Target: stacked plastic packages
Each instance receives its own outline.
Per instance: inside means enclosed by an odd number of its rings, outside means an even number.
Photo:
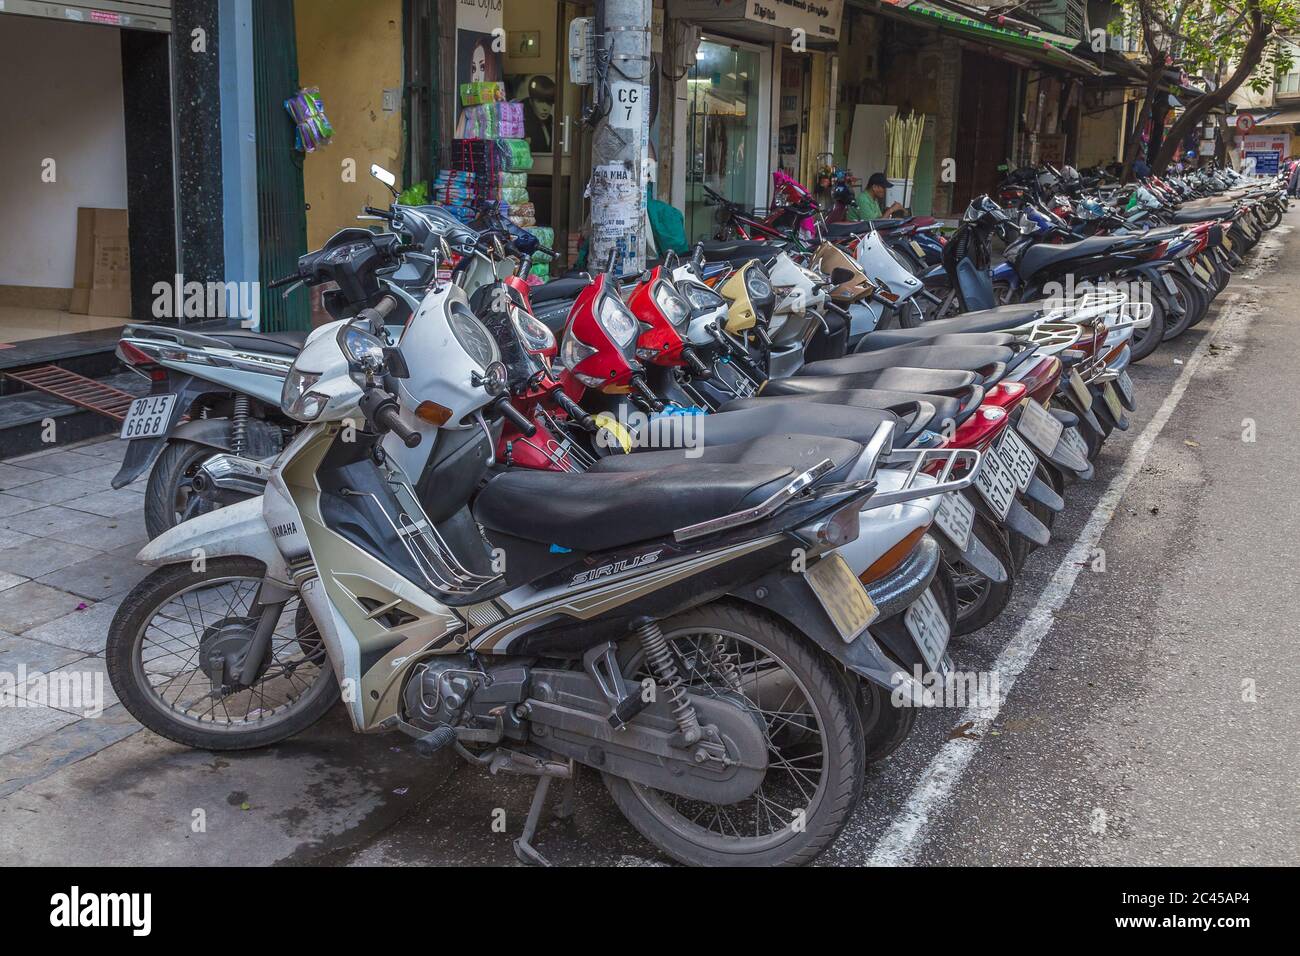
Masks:
[[[523,139],[522,103],[505,101],[503,84],[488,82],[461,84],[459,91],[463,108],[457,126],[457,138],[452,141],[451,169],[439,173],[432,187],[432,200],[446,205],[463,221],[470,221],[477,209],[488,203],[496,203],[501,212],[517,225],[526,228],[536,226],[536,211],[527,193],[527,170],[532,169],[533,159],[527,141]]]

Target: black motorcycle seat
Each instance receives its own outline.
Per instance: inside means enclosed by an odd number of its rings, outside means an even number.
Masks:
[[[957,396],[969,390],[971,386],[984,384],[981,376],[972,371],[899,367],[839,376],[802,376],[770,380],[764,384],[760,396],[770,396],[836,392],[846,390],[884,390],[933,395]]]
[[[667,453],[681,457],[681,449],[697,443],[706,448],[763,439],[774,434],[819,436],[845,439],[866,444],[881,423],[892,423],[898,428],[899,418],[891,411],[876,407],[825,407],[803,403],[787,403],[760,400],[755,406],[743,409],[730,409],[705,416],[677,415],[660,417],[651,424],[649,437],[653,439],[652,449],[669,449]],[[638,457],[650,454],[645,446],[635,449]],[[795,464],[781,460],[773,460],[767,463]]]
[[[895,367],[901,367],[975,371],[1009,361],[1014,351],[1004,345],[979,345],[967,346],[933,345],[923,343],[848,355],[841,358],[811,362],[797,370],[800,377],[849,375]]]
[[[1137,237],[1130,234],[1088,237],[1075,242],[1057,244],[1044,242],[1037,243],[1026,249],[1016,266],[1022,279],[1029,279],[1049,266],[1078,259],[1107,254],[1114,248],[1133,243]]]
[[[736,240],[732,241],[706,241],[696,244],[702,248],[705,261],[713,262],[758,259],[765,260],[776,256],[786,248],[787,243],[780,240],[759,241],[755,240]]]
[[[703,450],[708,461],[685,461],[680,450],[667,453],[679,463],[648,471],[639,466],[620,472],[614,464],[580,474],[523,469],[508,471],[493,478],[479,494],[473,506],[474,517],[486,528],[521,539],[587,552],[600,551],[670,535],[674,530],[756,506],[775,494],[807,468],[763,462],[776,452],[756,452],[759,458],[744,458],[745,448],[724,446]],[[783,460],[806,461],[809,468],[826,458],[841,462],[854,460],[862,446],[838,439],[801,436],[767,436],[789,442]]]
[[[867,333],[855,348],[855,352],[872,352],[907,344],[922,344],[928,340],[953,334],[996,333],[1025,325],[1035,320],[1045,310],[1042,302],[1015,303],[963,314],[950,318],[929,321],[916,328],[879,330]],[[961,344],[945,340],[942,344]],[[970,344],[995,344],[981,341]]]
[[[871,230],[871,223],[867,221],[856,221],[852,222],[843,222],[827,223],[824,228],[826,237],[833,240],[863,234]]]
[[[534,287],[529,290],[529,298],[532,303],[538,303],[561,299],[571,300],[576,298],[592,281],[588,275],[579,277],[558,278],[539,286]]]
[[[975,332],[933,333],[927,328],[928,323],[919,328],[879,330],[867,334],[858,342],[853,350],[855,354],[878,352],[884,349],[913,345],[929,345],[945,347],[980,346],[994,346],[1003,347],[1011,345],[1017,341],[1015,336],[1004,332]]]
[[[1234,207],[1226,204],[1197,207],[1189,209],[1185,208],[1178,211],[1172,217],[1173,223],[1192,223],[1231,218],[1234,212]]]
[[[271,354],[295,356],[304,348],[309,330],[293,330],[265,333],[248,330],[230,330],[202,333],[208,336],[222,341],[237,349]]]
[[[814,405],[823,421],[830,421],[831,409],[844,407],[856,415],[865,414],[869,409],[893,414],[899,425],[894,440],[895,447],[905,447],[912,444],[922,431],[946,420],[958,421],[962,406],[958,399],[940,395],[876,389],[843,389],[836,391],[814,392],[733,400],[721,406],[718,414],[761,409],[766,415],[783,405]]]
[[[600,459],[587,473],[624,473],[671,469],[684,462],[701,466],[738,466],[772,465],[791,468],[791,477],[807,471],[828,458],[835,467],[821,480],[828,482],[845,481],[863,451],[863,443],[840,436],[768,432],[762,435],[726,442],[715,439],[711,426],[702,431],[711,441],[693,452],[697,457],[684,459],[682,449],[643,450],[630,454],[616,454]],[[819,409],[808,406],[815,414]],[[717,416],[709,415],[710,423]]]

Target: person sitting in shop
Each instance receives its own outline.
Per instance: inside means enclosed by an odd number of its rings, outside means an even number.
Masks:
[[[888,189],[892,188],[892,184],[882,172],[876,172],[869,177],[865,188],[857,196],[857,206],[860,219],[865,220],[882,219],[905,214],[905,208],[897,202],[884,206]]]

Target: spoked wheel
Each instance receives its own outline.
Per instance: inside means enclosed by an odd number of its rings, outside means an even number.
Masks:
[[[1274,205],[1272,210],[1264,220],[1263,225],[1266,230],[1271,230],[1281,223],[1283,216],[1283,212],[1281,207]]]
[[[950,568],[956,603],[956,612],[953,621],[953,634],[964,635],[975,632],[993,621],[1008,604],[1014,590],[1016,570],[1012,552],[1002,531],[981,514],[977,513],[972,533],[998,560],[1007,571],[1007,581],[997,583],[960,561],[952,562]]]
[[[809,642],[780,623],[744,606],[712,603],[662,623],[663,632],[686,690],[692,695],[717,697],[747,711],[767,740],[768,764],[764,779],[752,795],[734,804],[718,805],[671,794],[607,774],[602,776],[618,808],[638,831],[672,858],[690,865],[797,865],[812,860],[836,838],[861,795],[865,763],[862,731],[853,694],[847,682]],[[624,673],[639,682],[650,675],[639,645],[625,653]]]
[[[320,636],[309,613],[295,595],[279,613],[267,656],[256,666],[252,680],[242,680],[243,665],[262,614],[255,600],[265,571],[258,561],[242,558],[210,560],[205,571],[196,572],[187,564],[164,567],[146,577],[126,598],[110,626],[106,654],[109,678],[122,703],[140,722],[158,734],[191,747],[215,750],[237,750],[263,746],[288,738],[314,723],[339,699],[339,689]]]

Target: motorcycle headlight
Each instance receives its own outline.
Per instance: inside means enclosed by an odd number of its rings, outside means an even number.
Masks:
[[[328,401],[327,396],[310,391],[321,379],[321,374],[302,371],[291,367],[282,390],[281,405],[282,409],[288,416],[301,421],[313,421],[320,415]]]
[[[597,318],[600,325],[615,343],[622,349],[626,349],[636,338],[638,331],[636,320],[617,297],[611,294],[605,294],[602,298],[597,313]]]
[[[690,306],[686,299],[675,289],[665,281],[661,280],[655,283],[653,291],[653,297],[656,304],[672,326],[679,328],[689,320],[691,312]]]
[[[696,312],[713,311],[725,305],[725,300],[708,286],[691,282],[684,285],[682,289],[688,301]]]
[[[517,331],[526,348],[530,351],[536,353],[542,353],[549,352],[554,349],[556,343],[554,334],[549,327],[522,309],[518,308],[511,308],[510,313]]]
[[[576,366],[589,356],[596,354],[597,349],[582,342],[570,331],[565,335],[561,346],[560,359],[562,365],[573,373],[581,382],[590,387],[598,387],[604,383],[599,379],[576,371]]]
[[[762,299],[773,297],[774,293],[771,285],[767,278],[760,270],[752,268],[746,272],[745,283],[751,298]]]

